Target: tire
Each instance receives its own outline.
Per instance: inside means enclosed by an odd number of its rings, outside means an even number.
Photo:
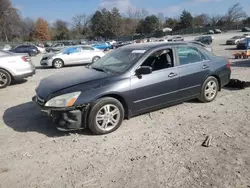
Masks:
[[[59,69],[63,67],[64,66],[64,62],[60,59],[56,59],[52,61],[54,62],[52,64],[54,68]]]
[[[113,98],[107,97],[98,100],[91,105],[91,108],[90,113],[88,119],[88,126],[91,131],[95,134],[99,135],[106,134],[110,133],[118,129],[122,123],[122,122],[124,118],[124,109],[122,104],[117,100]],[[110,119],[113,119],[115,121],[114,123],[110,122]],[[100,119],[98,122],[97,117],[98,115]],[[112,112],[116,114],[112,116]],[[108,107],[109,111],[108,113],[107,109]]]
[[[93,56],[92,63],[93,63],[101,58],[99,56],[95,56],[94,58]]]
[[[11,80],[11,75],[6,71],[2,69],[0,69],[0,89],[5,88],[9,85],[10,85],[12,78]]]
[[[207,78],[203,84],[202,89],[200,95],[198,99],[202,102],[206,103],[208,102],[212,102],[216,97],[218,93],[220,85],[219,87],[219,85],[218,81],[215,77],[211,76]]]

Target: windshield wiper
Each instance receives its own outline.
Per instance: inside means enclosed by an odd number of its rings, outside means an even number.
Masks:
[[[91,66],[92,69],[103,72],[108,72],[104,69],[99,67],[93,67]]]

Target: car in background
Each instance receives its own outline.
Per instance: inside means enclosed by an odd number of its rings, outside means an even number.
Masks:
[[[93,44],[92,47],[102,50],[106,51],[112,49],[113,49],[113,47],[111,43],[109,42],[103,42],[105,43],[101,43]]]
[[[174,36],[170,38],[169,37],[168,42],[182,41],[184,41],[184,38],[181,36]]]
[[[243,29],[242,27],[242,32],[250,32],[250,28],[248,27],[244,27]]]
[[[246,33],[248,34],[243,34],[244,37],[250,36],[250,34]]]
[[[39,52],[43,54],[44,53],[46,53],[46,49],[43,47],[42,47],[35,45],[39,51]]]
[[[56,43],[51,46],[46,48],[46,52],[56,52],[61,50],[67,47],[72,46],[73,46],[72,42],[62,42],[60,43]]]
[[[124,46],[107,54],[102,58],[86,67],[84,67],[61,74],[55,74],[41,80],[36,90],[36,94],[32,99],[37,105],[53,119],[59,130],[73,130],[89,128],[94,134],[106,134],[114,131],[118,129],[125,118],[129,119],[131,117],[185,101],[197,98],[204,103],[213,101],[216,97],[221,88],[229,82],[231,73],[230,64],[227,58],[216,56],[203,48],[190,43],[178,42],[170,43],[141,43]]]
[[[12,49],[12,47],[8,44],[4,44],[6,45],[1,45],[0,48],[1,50],[8,51]]]
[[[231,38],[226,41],[226,44],[229,45],[237,45],[241,40],[245,38],[244,36],[235,36]]]
[[[214,29],[214,33],[217,34],[219,34],[223,32],[219,29]]]
[[[113,49],[116,49],[126,45],[132,44],[129,42],[124,42],[120,41],[113,44]]]
[[[247,39],[245,38],[241,40],[237,43],[237,49],[246,49],[247,45]]]
[[[213,34],[216,33],[212,30],[208,30],[207,34]]]
[[[17,46],[16,48],[9,50],[10,51],[16,53],[23,53],[21,54],[25,53],[29,55],[30,56],[35,56],[40,53],[39,49],[34,45],[19,45],[21,46]]]
[[[20,80],[31,76],[34,74],[35,74],[35,68],[32,63],[30,57],[25,54],[20,54],[14,53],[7,51],[0,50],[0,89],[3,88],[7,87],[12,81],[16,80]]]
[[[197,41],[202,43],[208,45],[212,44],[213,40],[213,37],[209,35],[202,35],[204,36],[199,36],[194,39],[194,41]]]
[[[192,44],[200,46],[211,52],[213,52],[212,47],[208,45],[206,45],[198,41],[189,41],[189,43],[193,43]]]
[[[43,56],[40,62],[41,66],[46,67],[53,67],[58,69],[61,68],[66,65],[85,64],[93,63],[105,55],[104,52],[98,49],[94,48],[90,46],[76,46],[72,47],[68,47],[60,51],[53,54],[47,54]]]

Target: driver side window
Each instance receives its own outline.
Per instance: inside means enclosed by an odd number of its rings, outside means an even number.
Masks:
[[[174,66],[173,56],[173,52],[172,49],[163,49],[165,50],[160,50],[153,53],[145,60],[141,66],[150,66],[154,72],[155,71],[156,71],[172,67]]]

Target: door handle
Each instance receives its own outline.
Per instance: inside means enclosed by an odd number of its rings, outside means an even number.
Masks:
[[[207,64],[203,65],[203,67],[201,68],[205,69],[209,68],[209,65],[205,65]]]
[[[173,73],[173,72],[169,74],[168,77],[173,77],[177,76],[177,73]]]

